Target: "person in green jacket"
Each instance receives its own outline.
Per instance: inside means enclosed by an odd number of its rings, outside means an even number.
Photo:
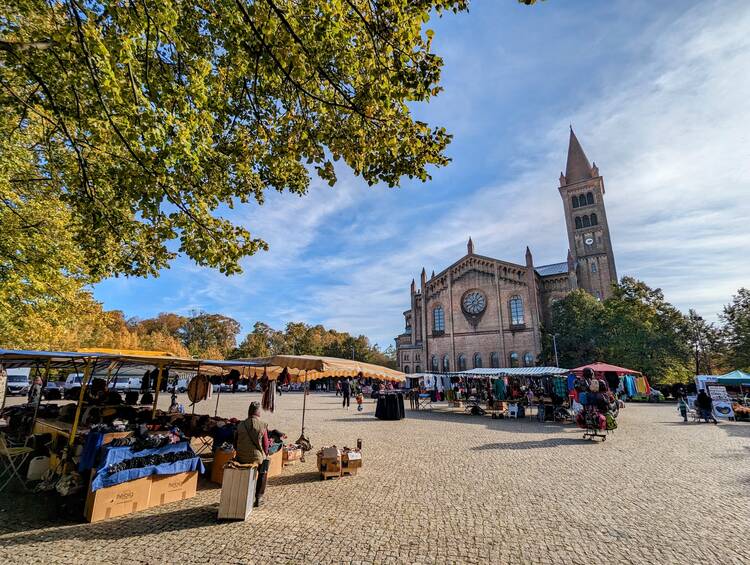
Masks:
[[[251,402],[248,411],[248,418],[238,425],[237,438],[236,460],[243,464],[258,464],[258,474],[256,486],[255,506],[260,506],[266,489],[268,469],[267,451],[270,443],[267,432],[267,424],[260,419],[261,409],[259,402]]]

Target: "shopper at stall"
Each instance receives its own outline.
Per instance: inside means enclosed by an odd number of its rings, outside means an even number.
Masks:
[[[267,425],[260,419],[261,409],[259,402],[251,402],[248,411],[248,418],[239,424],[237,432],[237,449],[236,460],[243,464],[258,464],[258,476],[256,485],[255,506],[261,506],[267,483],[268,465],[267,454],[270,443],[268,436]]]
[[[342,407],[349,408],[350,404],[350,399],[352,387],[351,381],[347,377],[343,382],[341,386],[342,396],[343,396]]]
[[[341,382],[337,380],[336,382],[335,389],[335,395],[336,397],[340,396],[342,391]]]
[[[701,390],[698,394],[695,403],[696,408],[699,410],[700,418],[707,422],[710,420],[715,424],[719,424],[713,415],[713,402],[710,396],[706,392],[705,390]]]

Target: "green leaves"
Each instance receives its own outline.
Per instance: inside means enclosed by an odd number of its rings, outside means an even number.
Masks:
[[[190,4],[174,0],[121,2],[78,0],[49,3],[38,0],[0,0],[0,101],[4,123],[15,133],[0,140],[0,151],[13,152],[34,177],[52,178],[47,185],[51,199],[68,210],[72,241],[82,252],[92,281],[114,274],[155,275],[175,256],[167,244],[178,238],[180,251],[199,263],[232,274],[239,271],[239,259],[267,248],[263,240],[219,217],[222,210],[238,202],[263,201],[265,189],[306,194],[312,172],[333,186],[337,179],[329,155],[344,161],[370,184],[398,186],[403,177],[429,180],[429,167],[446,165],[445,149],[451,138],[444,130],[414,121],[407,102],[425,102],[438,93],[442,59],[429,51],[434,32],[423,29],[432,12],[466,10],[467,1],[347,0],[212,0]]]
[[[626,276],[614,286],[612,296],[602,303],[582,290],[576,290],[553,306],[551,326],[546,336],[543,357],[553,359],[551,334],[556,334],[561,366],[571,368],[599,360],[641,371],[657,382],[668,381],[687,382],[692,374],[693,361],[686,317],[665,300],[661,289],[652,289],[642,282]]]

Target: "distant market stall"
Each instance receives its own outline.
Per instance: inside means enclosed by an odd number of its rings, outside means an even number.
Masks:
[[[305,419],[309,382],[330,377],[348,377],[363,378],[402,383],[406,380],[406,375],[399,371],[385,367],[364,362],[323,356],[301,355],[274,355],[276,356],[245,359],[239,360],[249,363],[244,369],[244,376],[264,376],[270,379],[280,379],[304,384],[303,408],[300,443],[309,442],[305,435]],[[401,419],[397,415],[403,416],[403,397],[395,391],[390,401],[386,394],[382,400],[379,398],[376,416],[386,419]]]
[[[643,399],[648,398],[651,393],[651,387],[647,377],[640,372],[636,370],[625,368],[602,362],[596,362],[572,369],[572,373],[578,376],[582,376],[586,369],[592,370],[596,378],[605,381],[612,392],[622,391],[630,398]]]
[[[750,389],[750,375],[740,370],[735,370],[722,375],[698,375],[694,378],[697,391],[704,390],[708,393],[712,400],[713,413],[716,418],[733,419],[746,421],[750,420],[750,399],[747,394]],[[689,404],[693,404],[695,397],[688,397]]]

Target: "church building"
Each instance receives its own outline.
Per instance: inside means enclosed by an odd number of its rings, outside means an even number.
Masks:
[[[581,288],[599,299],[606,299],[611,292],[611,283],[618,281],[604,202],[604,182],[595,163],[591,165],[571,127],[565,174],[560,175],[558,190],[562,199],[567,229],[569,250],[566,261],[547,265],[534,265],[531,250],[526,246],[525,264],[518,264],[477,254],[470,237],[467,246],[467,254],[445,269],[427,279],[426,272],[422,269],[419,287],[413,279],[410,290],[410,309],[404,312],[406,330],[396,338],[398,366],[404,373],[460,371],[480,367],[514,367],[535,365],[541,352],[541,325],[549,319],[551,305],[574,289]]]

